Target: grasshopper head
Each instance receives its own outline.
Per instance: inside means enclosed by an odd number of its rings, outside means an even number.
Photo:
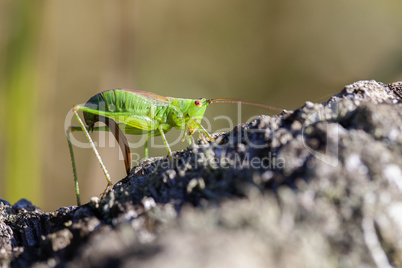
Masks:
[[[202,120],[203,117],[206,110],[206,108],[209,104],[209,103],[205,98],[201,98],[203,99],[192,100],[188,109],[188,115],[191,119],[193,117],[197,119],[198,120]]]
[[[200,99],[190,99],[174,98],[170,98],[170,105],[174,107],[172,107],[172,113],[171,118],[172,122],[176,128],[181,129],[187,128],[188,133],[193,133],[199,127],[196,121],[202,122],[201,121],[206,110],[206,108],[209,104],[208,100],[204,98]]]
[[[200,123],[205,113],[206,109],[209,104],[208,100],[204,98],[201,99],[193,100],[190,104],[187,112],[189,120],[187,124],[187,129],[188,135],[192,135],[193,134],[195,130],[199,128],[197,123],[196,123],[194,119],[198,120]]]

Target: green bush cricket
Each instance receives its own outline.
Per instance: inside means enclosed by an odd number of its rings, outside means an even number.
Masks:
[[[200,130],[210,141],[214,141],[211,136],[200,123],[209,104],[216,103],[241,103],[265,108],[279,110],[277,108],[266,105],[253,103],[230,98],[208,99],[203,98],[199,99],[190,99],[167,97],[160,96],[156,94],[144,91],[124,89],[114,89],[101,92],[91,97],[85,105],[77,105],[73,106],[73,113],[79,123],[80,127],[69,127],[66,134],[72,162],[77,200],[77,205],[81,204],[78,184],[78,180],[74,155],[70,135],[74,131],[83,131],[91,146],[105,175],[108,184],[106,190],[111,188],[112,182],[109,174],[89,134],[89,131],[111,131],[115,137],[124,155],[125,164],[127,175],[129,174],[131,166],[130,149],[126,138],[124,134],[137,135],[147,135],[144,152],[145,158],[148,158],[148,139],[153,136],[161,136],[168,152],[168,156],[172,157],[172,152],[164,134],[174,127],[181,130],[186,130],[183,140],[187,137],[190,145],[191,143],[190,137],[194,134],[195,130]],[[78,114],[79,110],[83,111],[84,120],[88,127],[86,127]],[[106,127],[95,127],[95,122],[102,122],[106,124]]]

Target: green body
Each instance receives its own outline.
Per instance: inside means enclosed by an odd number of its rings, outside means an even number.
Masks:
[[[149,92],[123,89],[113,89],[96,94],[83,106],[79,105],[73,106],[73,113],[81,127],[70,127],[66,133],[72,162],[75,184],[77,200],[77,204],[80,205],[80,199],[77,174],[72,143],[71,144],[70,132],[83,130],[93,150],[104,173],[108,183],[105,193],[111,189],[112,183],[106,168],[88,132],[88,130],[109,130],[113,133],[124,154],[127,174],[129,174],[131,166],[130,150],[128,143],[124,134],[140,135],[147,134],[145,149],[145,158],[148,158],[148,139],[153,136],[162,136],[163,141],[168,151],[169,158],[172,154],[164,133],[170,130],[174,127],[178,129],[186,130],[185,135],[190,136],[199,128],[212,142],[212,138],[200,123],[204,115],[206,108],[210,103],[210,100],[202,99],[187,99],[167,97],[163,97]],[[83,111],[85,122],[88,125],[88,129],[81,120],[78,114],[79,109]],[[104,122],[108,127],[95,127],[95,122]],[[187,140],[191,143],[191,139]]]
[[[121,128],[123,123],[124,133],[136,135],[143,134],[150,134],[150,136],[161,135],[161,131],[166,132],[170,130],[174,127],[178,129],[187,129],[187,134],[192,135],[195,129],[199,129],[199,123],[203,118],[206,108],[209,103],[206,99],[198,99],[200,100],[167,97],[163,97],[147,92],[122,89],[114,89],[99,93],[91,98],[84,106],[79,108],[84,112],[85,121],[91,130],[97,121],[103,121],[104,117],[108,118],[120,123]]]
[[[71,131],[84,131],[85,134],[93,150],[104,173],[108,183],[105,193],[111,189],[112,185],[111,179],[91,138],[87,130],[107,131],[111,131],[115,137],[123,153],[127,174],[129,174],[131,167],[131,155],[127,140],[124,134],[141,135],[146,133],[147,136],[145,147],[145,158],[148,158],[148,139],[153,136],[161,136],[168,151],[169,157],[172,157],[172,153],[164,133],[174,128],[186,130],[185,135],[189,138],[197,129],[203,132],[209,140],[213,141],[212,137],[207,132],[200,123],[204,115],[207,106],[212,103],[241,103],[276,110],[282,110],[274,107],[230,98],[210,99],[189,99],[166,97],[160,96],[149,92],[123,89],[112,89],[95,95],[83,106],[79,105],[73,106],[73,113],[80,125],[79,127],[70,127],[67,131],[67,137],[72,163],[74,175],[77,200],[77,203],[80,204],[78,181],[74,156],[70,135]],[[83,111],[85,122],[88,126],[88,130],[78,114],[79,110]],[[107,127],[94,127],[95,123],[100,121],[105,123]],[[191,145],[191,138],[187,139]]]

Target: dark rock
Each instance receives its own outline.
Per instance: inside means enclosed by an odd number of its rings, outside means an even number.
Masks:
[[[401,83],[384,84],[373,81],[360,81],[346,87],[323,104],[309,102],[295,111],[285,111],[275,116],[262,116],[248,124],[241,124],[230,132],[217,135],[214,144],[202,140],[187,150],[175,153],[172,160],[160,157],[151,159],[132,169],[131,174],[119,182],[103,198],[79,207],[62,208],[52,213],[43,212],[28,201],[20,201],[13,206],[0,200],[0,266],[117,267],[306,267],[402,267],[402,124]]]
[[[5,205],[10,205],[10,202],[9,202],[5,200],[0,198],[0,205],[1,203]]]

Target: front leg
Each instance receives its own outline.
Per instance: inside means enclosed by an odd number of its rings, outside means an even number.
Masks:
[[[194,133],[196,129],[200,129],[203,134],[212,142],[214,141],[214,140],[210,134],[208,132],[201,124],[196,118],[192,117],[191,121],[192,122],[187,124],[188,134],[190,137]]]

